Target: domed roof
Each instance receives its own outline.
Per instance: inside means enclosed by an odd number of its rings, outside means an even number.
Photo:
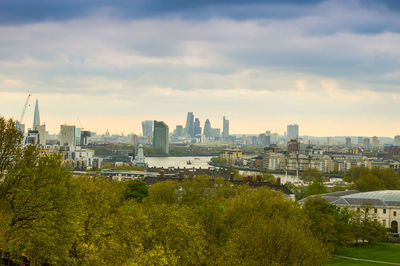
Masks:
[[[362,199],[376,199],[380,200],[384,202],[392,202],[396,201],[400,202],[400,190],[382,190],[378,191],[362,192],[344,196],[341,198],[349,199],[347,198]]]

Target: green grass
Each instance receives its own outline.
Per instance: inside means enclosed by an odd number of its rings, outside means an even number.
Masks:
[[[400,263],[400,244],[381,243],[377,243],[377,244],[361,246],[358,247],[340,248],[334,254],[338,255],[356,258],[372,260],[387,262],[391,262]],[[331,261],[326,265],[379,265],[377,264],[358,261],[356,261],[333,257]],[[378,264],[383,266],[384,264]]]
[[[329,266],[375,266],[382,265],[380,266],[388,265],[390,264],[372,263],[360,261],[357,261],[340,258],[334,258],[326,265]]]

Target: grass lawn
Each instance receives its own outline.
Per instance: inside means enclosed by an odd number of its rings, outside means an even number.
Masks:
[[[400,244],[380,243],[372,245],[368,245],[356,247],[343,248],[339,248],[334,254],[345,256],[364,259],[375,260],[379,261],[400,263]],[[378,265],[378,264],[362,262],[333,257],[331,261],[327,265]]]
[[[383,266],[387,264],[385,264],[371,263],[367,262],[350,260],[341,258],[332,258],[330,262],[327,264],[325,265],[330,266],[376,266],[380,265]]]

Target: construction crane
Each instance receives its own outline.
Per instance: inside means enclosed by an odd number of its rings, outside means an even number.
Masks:
[[[22,124],[23,119],[26,111],[26,109],[28,105],[29,99],[31,95],[32,94],[28,94],[27,98],[26,99],[26,100],[22,113],[20,117],[19,122],[20,123]]]

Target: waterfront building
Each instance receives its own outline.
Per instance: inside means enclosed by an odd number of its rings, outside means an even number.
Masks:
[[[393,233],[399,233],[400,213],[400,190],[384,190],[365,192],[360,192],[356,190],[350,190],[346,191],[342,191],[317,195],[325,199],[332,204],[342,208],[346,208],[355,211],[362,211],[372,217],[370,218],[376,219],[384,226],[391,229]],[[306,202],[307,198],[300,200],[301,203]]]
[[[229,165],[233,165],[237,163],[237,162],[243,158],[243,154],[241,150],[235,149],[227,149],[219,156],[226,160]]]
[[[297,124],[292,124],[287,126],[287,138],[288,140],[297,139],[299,138],[299,128]]]
[[[161,153],[166,154],[170,153],[169,152],[169,127],[164,122],[160,121],[154,121],[154,127],[153,144],[154,148]]]
[[[195,134],[194,133],[194,117],[193,112],[188,112],[187,117],[185,131],[185,133],[188,137],[193,138]]]
[[[153,134],[153,121],[151,120],[147,120],[142,122],[142,129],[143,137],[151,136],[152,138]]]
[[[76,127],[71,125],[61,125],[60,128],[60,145],[63,146],[75,146],[75,142],[76,136],[75,137],[76,131]]]

